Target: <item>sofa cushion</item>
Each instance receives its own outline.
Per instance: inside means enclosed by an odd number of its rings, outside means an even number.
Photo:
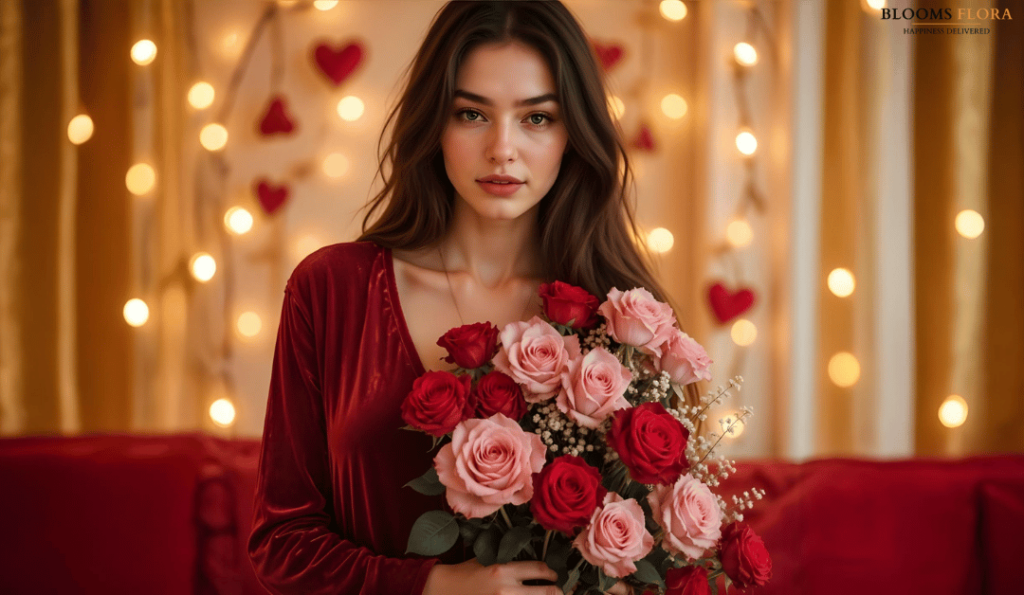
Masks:
[[[979,492],[979,507],[982,518],[980,530],[983,563],[985,568],[985,595],[1003,595],[1022,591],[1024,580],[1021,563],[1024,558],[1024,476],[1016,480],[995,480],[982,482]]]
[[[5,440],[0,453],[0,474],[4,484],[0,491],[0,510],[4,510],[4,555],[0,557],[0,593],[121,593],[178,594],[195,592],[196,574],[196,487],[203,473],[210,476],[212,463],[196,436],[146,437],[136,435],[63,438],[24,438]]]

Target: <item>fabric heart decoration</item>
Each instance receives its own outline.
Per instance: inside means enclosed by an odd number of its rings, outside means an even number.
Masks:
[[[362,61],[364,54],[363,46],[357,42],[351,42],[340,48],[336,49],[327,43],[321,43],[314,46],[313,53],[314,62],[322,74],[337,87],[352,74]]]
[[[652,132],[647,125],[642,125],[632,144],[637,149],[645,151],[653,151],[656,147]]]
[[[289,196],[289,189],[286,185],[275,186],[265,179],[261,179],[254,183],[254,192],[260,204],[268,215],[272,214],[280,208],[287,200]]]
[[[275,96],[271,101],[259,123],[259,131],[262,135],[267,136],[278,134],[291,134],[295,129],[295,125],[292,119],[288,116],[286,106],[285,100],[283,96]]]
[[[620,61],[624,54],[622,46],[615,44],[604,45],[595,41],[592,44],[600,62],[604,70],[607,71]]]
[[[710,286],[708,290],[708,299],[712,310],[719,322],[723,324],[741,315],[753,306],[755,299],[754,291],[745,288],[731,291],[723,284],[718,282]]]

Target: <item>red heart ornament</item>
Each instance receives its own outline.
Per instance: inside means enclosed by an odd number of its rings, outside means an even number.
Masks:
[[[745,288],[732,292],[721,283],[715,283],[708,288],[708,299],[712,310],[719,322],[723,324],[744,313],[754,305],[755,295],[753,291]]]
[[[633,146],[639,150],[648,151],[653,151],[656,145],[651,131],[649,127],[643,124],[633,142]]]
[[[291,134],[295,129],[295,125],[287,113],[284,96],[276,96],[271,101],[264,115],[259,123],[259,130],[262,135],[267,136],[275,134]]]
[[[358,42],[351,42],[338,50],[325,42],[314,46],[313,57],[314,61],[321,73],[325,76],[336,86],[340,85],[359,65],[363,59],[364,49]]]
[[[605,71],[609,70],[620,61],[624,54],[622,46],[615,44],[604,45],[593,40],[592,44],[602,66]]]
[[[272,214],[280,208],[287,200],[289,196],[289,189],[286,185],[275,186],[265,179],[260,179],[254,185],[254,192],[260,204],[267,214]]]

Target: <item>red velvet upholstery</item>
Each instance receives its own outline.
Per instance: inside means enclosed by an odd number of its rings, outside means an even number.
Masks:
[[[244,551],[251,520],[258,440],[229,441],[198,435],[170,436],[96,436],[69,438],[24,438],[0,440],[0,540],[0,594],[44,593],[263,594]],[[761,593],[852,595],[898,593],[985,595],[1023,593],[1018,567],[1024,551],[1024,454],[945,461],[919,459],[889,462],[830,459],[798,464],[770,461],[744,462],[724,486],[728,493],[758,486],[768,494],[746,518],[767,543],[773,557],[774,579]]]

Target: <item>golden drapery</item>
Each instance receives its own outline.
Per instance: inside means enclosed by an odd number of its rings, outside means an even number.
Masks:
[[[1021,42],[1024,35],[1024,2],[999,2],[1000,10],[1009,9],[1015,20],[992,23],[990,36],[934,35],[919,37],[915,65],[915,259],[917,367],[916,452],[923,455],[960,455],[982,452],[1018,452],[1024,449],[1024,295],[1024,227],[1024,122],[1022,118],[1024,67]],[[961,395],[969,406],[967,422],[959,428],[944,428],[936,415],[942,402],[951,394]],[[959,236],[952,225],[958,212],[965,209],[977,210],[985,219],[984,233],[972,240]]]
[[[181,254],[194,247],[196,233],[186,222],[198,198],[177,149],[187,76],[183,4],[169,0],[63,0],[49,3],[15,0],[0,2],[0,435],[107,431],[182,431],[204,426],[204,407],[217,375],[195,363],[208,360],[211,333],[200,328],[209,313],[182,272]],[[1022,151],[1022,2],[1000,1],[1016,19],[995,25],[990,36],[939,35],[915,37],[912,103],[913,233],[914,355],[915,452],[926,456],[1024,450],[1024,266],[1024,155]],[[822,291],[819,324],[818,454],[860,454],[877,406],[866,379],[873,375],[872,276],[878,256],[865,251],[864,236],[871,234],[872,160],[880,140],[866,126],[877,115],[870,74],[880,56],[869,51],[880,23],[854,3],[829,2],[825,26],[825,148],[821,234],[821,279],[847,253],[858,259],[866,273],[858,278],[859,306]],[[707,106],[700,85],[710,60],[686,60],[709,50],[706,30],[698,27],[695,37],[675,40],[671,59],[694,85],[687,131],[693,146],[671,146],[688,166],[672,173],[693,197],[706,191]],[[708,334],[700,278],[710,234],[703,230],[683,236],[664,264],[697,337]],[[862,383],[850,391],[836,388],[824,372],[832,352],[853,349],[862,355]],[[155,164],[161,188],[149,198],[131,199],[124,186],[124,172],[141,158]],[[126,326],[120,310],[127,299],[142,287],[155,287],[151,323],[141,331]],[[145,79],[124,56],[142,31],[156,39],[162,55]],[[938,424],[938,405],[950,394],[962,394],[971,408],[966,425],[953,431]],[[974,208],[985,216],[986,230],[977,240],[965,240],[953,232],[952,219],[961,208]],[[87,112],[96,124],[93,139],[78,147],[69,146],[65,130],[71,114]],[[706,199],[669,204],[666,220],[703,221]],[[156,250],[140,250],[143,218],[158,238]],[[695,5],[693,18],[707,8]],[[150,103],[140,112],[140,96]]]
[[[0,435],[127,431],[130,417],[130,334],[120,314],[127,292],[128,206],[123,177],[130,161],[128,63],[112,58],[130,47],[129,2],[65,1],[57,3],[18,1],[0,3],[0,129],[0,231],[0,407]],[[96,124],[93,139],[77,148],[69,143],[65,130],[72,115],[85,111]]]

